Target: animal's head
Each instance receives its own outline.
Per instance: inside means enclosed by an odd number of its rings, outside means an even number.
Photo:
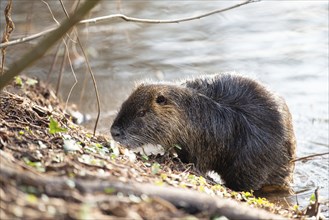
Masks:
[[[165,147],[171,147],[176,144],[181,132],[184,130],[185,116],[182,105],[186,105],[186,96],[183,95],[189,92],[184,88],[171,85],[144,85],[142,84],[136,89],[122,105],[120,110],[111,127],[111,132],[113,139],[130,148],[133,148],[141,146],[145,144],[159,144]]]

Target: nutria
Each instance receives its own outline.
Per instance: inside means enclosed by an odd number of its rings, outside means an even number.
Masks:
[[[286,104],[282,98],[271,92],[264,86],[255,80],[235,74],[221,74],[213,76],[199,78],[187,81],[179,85],[169,84],[141,84],[137,88],[122,105],[121,109],[114,121],[111,130],[112,138],[131,149],[149,143],[162,145],[166,150],[178,145],[177,154],[183,162],[193,162],[201,173],[213,170],[217,172],[228,187],[234,190],[260,190],[274,187],[275,188],[286,189],[292,180],[292,172],[295,166],[290,162],[295,156],[295,140],[290,113]]]

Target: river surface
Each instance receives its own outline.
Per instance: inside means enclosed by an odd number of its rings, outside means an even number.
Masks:
[[[121,103],[130,93],[136,82],[145,80],[162,81],[175,81],[203,74],[210,74],[222,72],[236,72],[259,79],[286,99],[292,113],[298,143],[297,150],[298,157],[329,151],[328,81],[328,1],[262,1],[243,6],[223,13],[192,21],[172,24],[146,24],[127,22],[118,19],[79,26],[79,34],[88,53],[90,62],[97,81],[101,102],[101,117],[98,131],[108,133],[112,120]],[[135,1],[104,1],[91,13],[90,17],[121,13],[138,18],[161,19],[172,19],[186,17],[237,4],[239,1]],[[315,188],[319,186],[321,199],[328,204],[329,196],[329,156],[322,156],[303,162],[296,162],[294,189],[297,193],[297,198],[300,205],[305,205]],[[14,1],[13,18],[17,28],[12,35],[13,39],[44,30],[55,24],[46,6],[42,1],[21,0]],[[92,128],[97,114],[95,94],[89,75],[85,84],[86,69],[84,63],[80,63],[82,55],[77,46],[77,51],[69,44],[72,60],[75,64],[75,71],[78,80],[69,101],[76,104],[83,113],[91,116],[91,121],[85,125]],[[56,47],[55,47],[42,59],[24,72],[45,79],[51,65]],[[40,40],[38,39],[27,43],[7,48],[7,64],[11,63]],[[64,101],[75,81],[70,67],[66,65],[60,91]],[[58,1],[47,1],[59,22],[65,18]],[[50,79],[55,88],[61,60],[58,60]],[[329,218],[328,206],[322,206],[322,213]],[[3,11],[5,2],[1,0],[1,11]],[[1,33],[4,20],[1,15]],[[69,5],[74,1],[68,1]]]

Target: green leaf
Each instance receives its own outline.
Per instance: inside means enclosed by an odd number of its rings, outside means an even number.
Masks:
[[[163,173],[161,173],[160,176],[162,180],[164,180],[168,178],[167,174]]]
[[[310,202],[316,202],[316,198],[314,193],[313,193],[310,198],[310,200],[309,198]]]
[[[199,178],[199,184],[201,185],[205,185],[207,183],[205,178],[201,176]]]
[[[250,204],[253,204],[254,200],[253,201],[254,197],[253,194],[250,192],[241,192],[241,194],[242,198]]]
[[[33,194],[29,194],[26,196],[26,200],[30,203],[36,204],[38,202],[38,198]]]
[[[87,133],[86,136],[87,138],[91,138],[93,135],[94,134]]]
[[[163,186],[165,183],[161,180],[157,180],[159,181],[155,181],[154,184],[157,186]]]
[[[160,170],[160,164],[158,163],[153,163],[151,167],[151,170],[152,174],[157,174]]]
[[[38,83],[38,81],[34,79],[28,78],[26,81],[26,83],[27,85],[32,86]]]
[[[96,147],[101,149],[102,147],[103,149],[103,145],[99,143],[93,143],[92,145]]]
[[[28,166],[33,167],[40,172],[45,172],[45,168],[41,162],[34,162],[29,160],[28,158],[24,157],[23,160]]]
[[[54,134],[60,132],[65,132],[68,130],[65,128],[60,127],[59,123],[51,117],[50,116],[49,130],[50,134]]]
[[[108,187],[104,189],[104,192],[107,194],[112,194],[116,191],[115,188],[109,187]]]
[[[146,155],[144,154],[141,156],[143,160],[148,161],[149,159],[150,158]]]
[[[250,192],[242,192],[243,195],[247,198],[251,197],[254,195]]]
[[[189,180],[195,180],[196,178],[196,176],[192,174],[189,174],[188,177]]]
[[[21,87],[23,86],[23,82],[21,78],[18,76],[16,76],[15,79],[15,84]]]

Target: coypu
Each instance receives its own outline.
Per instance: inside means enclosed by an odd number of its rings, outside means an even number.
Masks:
[[[177,154],[183,162],[193,162],[201,173],[213,170],[220,175],[226,186],[234,190],[248,190],[269,191],[285,189],[289,189],[289,184],[292,180],[292,172],[295,165],[289,161],[295,157],[295,140],[290,113],[284,100],[270,91],[258,82],[249,78],[234,74],[220,74],[215,76],[203,77],[186,81],[179,85],[169,84],[141,84],[137,88],[122,105],[121,109],[115,119],[111,128],[112,138],[129,148],[139,147],[145,144],[161,144],[166,150],[178,144]]]

